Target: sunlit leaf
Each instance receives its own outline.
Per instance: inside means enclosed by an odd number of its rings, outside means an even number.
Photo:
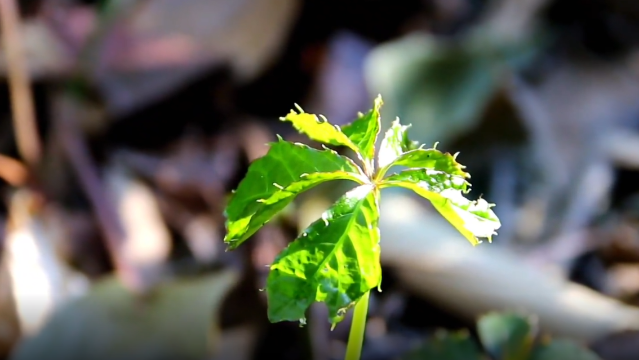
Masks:
[[[387,187],[397,186],[409,189],[429,200],[436,209],[467,239],[474,245],[481,242],[480,238],[485,238],[491,241],[494,234],[501,225],[498,218],[491,209],[492,205],[481,199],[471,201],[465,198],[463,193],[466,189],[467,183],[462,176],[432,169],[410,169],[390,176],[383,181],[382,186]]]
[[[342,130],[357,147],[362,158],[366,161],[370,163],[374,157],[376,140],[380,130],[380,109],[383,104],[381,96],[378,96],[374,102],[374,107],[368,113],[360,115],[357,119],[350,124],[344,126]]]
[[[227,233],[224,241],[229,244],[231,248],[235,248],[253,234],[295,198],[298,194],[326,181],[340,179],[352,180],[360,183],[365,181],[358,166],[349,159],[329,150],[316,150],[305,145],[289,143],[281,140],[272,144],[270,149],[266,155],[251,164],[245,177],[231,198],[225,212],[227,219]]]
[[[391,127],[386,132],[381,144],[378,159],[378,167],[383,168],[389,165],[401,155],[410,150],[415,150],[418,146],[417,142],[409,140],[407,132],[411,125],[401,125],[398,118],[391,125]]]
[[[348,192],[342,197],[280,254],[272,265],[266,288],[268,299],[268,315],[271,322],[304,320],[307,308],[314,302],[325,302],[328,308],[330,321],[334,324],[340,321],[345,311],[349,308],[369,290],[379,285],[381,277],[378,219],[379,215],[377,193],[372,185],[362,185]]]
[[[359,148],[338,126],[331,124],[324,116],[306,113],[300,108],[298,108],[299,112],[292,110],[289,113],[286,117],[281,118],[281,120],[290,122],[296,130],[306,135],[312,140],[325,144],[337,146],[344,146],[349,148],[356,152],[359,152]]]
[[[407,134],[408,126],[402,126],[397,119],[382,139],[377,165],[374,161],[375,147],[380,130],[380,110],[383,103],[380,95],[374,100],[373,108],[342,129],[329,123],[327,119],[309,113],[291,111],[283,120],[290,122],[298,131],[307,135],[310,139],[330,145],[347,147],[354,151],[363,164],[362,169],[348,158],[329,150],[319,151],[300,144],[291,144],[282,140],[272,145],[267,155],[251,164],[247,174],[230,200],[226,210],[227,232],[225,239],[232,249],[237,247],[286,206],[300,193],[318,184],[331,180],[343,179],[355,181],[359,186],[345,194],[283,251],[279,254],[271,265],[266,287],[269,320],[273,322],[286,321],[305,321],[306,310],[313,302],[324,302],[328,308],[330,322],[334,325],[341,321],[349,308],[362,301],[362,305],[368,301],[361,298],[381,282],[378,218],[379,189],[390,187],[409,188],[425,198],[475,246],[483,238],[490,240],[500,226],[499,221],[491,209],[492,205],[481,199],[472,202],[464,197],[470,184],[466,181],[470,176],[451,154],[441,152],[435,148],[427,149],[410,140]],[[385,178],[386,172],[396,166],[409,169]]]

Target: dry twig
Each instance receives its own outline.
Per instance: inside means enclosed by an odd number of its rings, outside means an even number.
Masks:
[[[20,19],[15,0],[0,0],[0,16],[3,44],[7,58],[8,77],[13,113],[14,128],[18,150],[29,167],[34,167],[40,160],[41,150],[35,117],[34,103],[28,76],[22,44],[20,29]]]

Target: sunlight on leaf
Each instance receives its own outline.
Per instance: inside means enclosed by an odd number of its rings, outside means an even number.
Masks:
[[[250,165],[248,172],[231,198],[225,212],[227,219],[227,233],[224,241],[233,249],[237,247],[260,228],[294,199],[298,194],[326,181],[338,179],[349,179],[360,183],[364,181],[358,166],[349,159],[338,154],[331,150],[317,150],[301,144],[292,144],[281,139],[272,144],[267,154]]]
[[[327,303],[330,322],[334,324],[340,322],[345,311],[367,292],[380,284],[381,276],[378,218],[379,214],[377,195],[372,185],[362,185],[348,192],[342,197],[280,254],[272,265],[266,288],[268,299],[268,315],[271,322],[304,320],[307,308],[315,301]]]
[[[375,145],[380,129],[380,110],[383,104],[381,96],[378,96],[374,101],[374,107],[368,113],[362,114],[354,121],[350,124],[344,126],[342,130],[357,147],[363,159],[369,163],[373,161],[375,150]]]
[[[391,124],[391,127],[387,131],[381,144],[378,159],[378,167],[383,168],[389,165],[401,155],[410,150],[414,150],[418,147],[418,143],[409,140],[407,133],[411,125],[401,125],[398,118]]]
[[[330,123],[323,117],[305,113],[298,107],[299,112],[292,111],[282,120],[290,122],[300,132],[305,134],[312,140],[330,145],[347,147],[354,151],[362,164],[361,168],[350,159],[330,150],[319,151],[301,144],[288,143],[281,139],[272,145],[267,155],[251,164],[247,174],[230,200],[225,213],[227,220],[227,233],[225,240],[231,249],[236,248],[286,206],[299,194],[321,183],[333,180],[352,180],[360,185],[346,193],[279,254],[271,265],[266,287],[268,302],[268,317],[271,322],[298,321],[305,324],[305,313],[313,302],[323,302],[328,306],[329,320],[334,326],[342,320],[347,310],[357,304],[353,319],[354,338],[362,340],[368,301],[367,293],[381,283],[379,219],[379,189],[391,187],[407,188],[428,199],[443,216],[475,246],[485,237],[490,241],[501,224],[491,209],[492,205],[481,199],[472,202],[464,197],[470,186],[467,180],[470,176],[456,160],[456,155],[441,152],[434,147],[429,150],[409,139],[407,132],[410,127],[401,125],[399,119],[395,120],[381,142],[376,168],[374,159],[376,142],[380,132],[382,97],[378,96],[369,112],[361,115],[352,123],[341,128]],[[396,165],[408,169],[385,178],[386,172]],[[355,344],[346,352],[357,358],[360,350]]]
[[[328,122],[326,118],[313,114],[306,113],[298,106],[299,113],[293,110],[285,117],[279,119],[283,121],[289,121],[297,131],[306,135],[312,140],[325,144],[336,146],[345,146],[356,152],[359,151],[358,147],[339,127]]]
[[[443,216],[474,245],[480,244],[482,237],[492,241],[492,237],[501,225],[498,218],[491,209],[492,205],[481,199],[470,201],[463,196],[463,192],[466,191],[467,183],[463,177],[442,171],[427,169],[417,169],[415,170],[407,170],[390,176],[383,181],[382,187],[388,187],[397,186],[409,189],[429,200],[435,208]]]

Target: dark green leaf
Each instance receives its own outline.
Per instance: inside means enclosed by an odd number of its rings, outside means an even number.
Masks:
[[[340,321],[345,311],[372,288],[379,285],[381,277],[378,219],[378,196],[372,185],[362,185],[348,192],[323,214],[321,218],[313,223],[277,257],[271,268],[266,287],[268,298],[268,315],[271,322],[303,320],[307,309],[314,301],[325,302],[329,310],[330,321],[334,324]]]
[[[529,358],[533,345],[536,333],[536,329],[533,328],[530,321],[520,315],[512,313],[494,313],[483,316],[478,322],[478,332],[482,343],[488,354],[495,359],[502,360],[526,360]]]
[[[430,143],[437,141],[444,142],[469,130],[474,126],[483,109],[494,94],[498,84],[499,76],[505,69],[502,59],[491,54],[491,49],[471,49],[465,41],[459,44],[443,41],[420,35],[411,35],[379,47],[371,54],[367,76],[373,90],[384,94],[389,112],[414,125],[415,134],[421,142]]]
[[[402,358],[404,360],[482,360],[487,359],[480,352],[476,343],[469,337],[468,333],[464,332],[450,333],[442,331],[437,331],[433,339],[429,339],[426,343]]]
[[[474,245],[482,242],[477,238],[487,238],[490,242],[495,232],[500,226],[499,220],[491,209],[492,205],[482,199],[471,201],[465,198],[463,194],[466,190],[467,181],[461,176],[437,170],[427,169],[413,169],[403,171],[397,174],[391,175],[382,182],[381,187],[403,187],[412,190],[423,197],[429,200],[438,211],[459,231]]]
[[[491,32],[481,31],[468,31],[465,36],[452,40],[420,34],[409,35],[377,47],[370,55],[366,72],[367,81],[373,91],[384,94],[386,115],[398,116],[407,123],[413,123],[412,135],[422,143],[431,144],[437,140],[445,144],[456,137],[469,132],[476,126],[485,108],[494,97],[506,72],[525,65],[532,59],[545,41],[534,32],[528,33],[522,41],[504,42],[502,38],[493,38]]]
[[[534,351],[530,360],[600,360],[600,358],[593,352],[585,348],[571,342],[564,340],[554,340],[552,342],[538,346]]]
[[[374,102],[374,107],[367,114],[363,114],[350,124],[343,127],[342,130],[348,137],[358,148],[363,160],[372,164],[372,160],[374,157],[376,140],[380,130],[380,109],[383,104],[381,96],[378,96]]]
[[[335,152],[330,150],[316,150],[305,145],[289,143],[281,140],[272,144],[268,153],[251,164],[246,175],[231,198],[225,212],[227,217],[225,242],[229,244],[231,248],[235,248],[253,234],[265,223],[292,201],[298,194],[326,181],[338,179],[347,179],[362,183],[366,181],[357,165],[347,158],[339,155]]]
[[[305,113],[301,108],[298,108],[299,114],[292,109],[289,114],[280,120],[291,122],[295,129],[302,133],[306,134],[311,140],[317,141],[326,144],[337,146],[346,146],[359,154],[359,148],[339,127],[329,123],[327,119],[320,115],[319,117],[314,114]]]

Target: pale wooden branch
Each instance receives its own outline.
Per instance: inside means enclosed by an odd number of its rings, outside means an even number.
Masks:
[[[26,65],[20,29],[20,15],[15,0],[0,0],[0,19],[3,44],[7,58],[8,78],[13,114],[13,122],[18,150],[29,167],[34,167],[39,161],[41,154],[41,147],[38,135],[33,97]]]

